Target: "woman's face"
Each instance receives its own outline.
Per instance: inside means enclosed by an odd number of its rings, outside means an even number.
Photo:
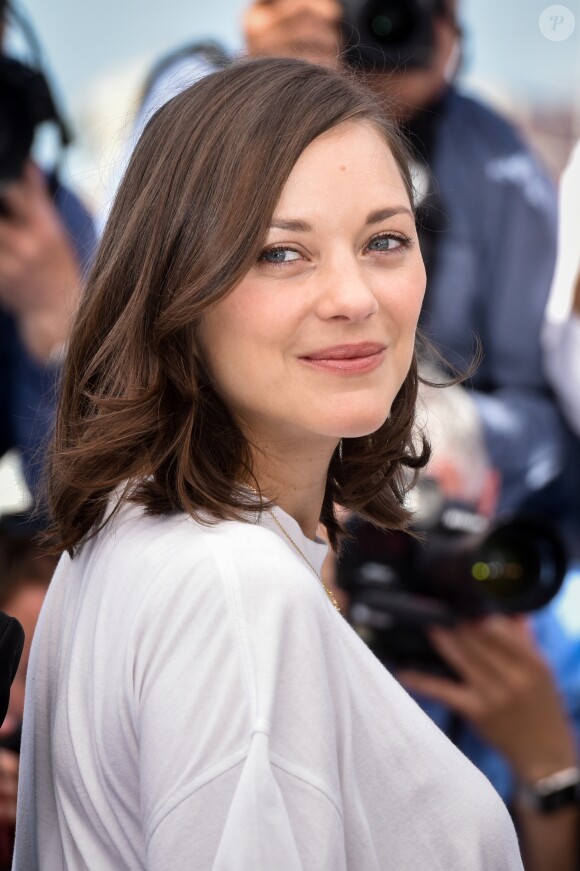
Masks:
[[[399,169],[382,136],[371,125],[348,122],[322,135],[308,146],[295,165],[283,189],[261,255],[244,279],[204,317],[199,334],[207,367],[217,390],[248,438],[261,445],[325,440],[334,447],[339,438],[367,435],[381,427],[409,369],[413,353],[416,325],[425,288],[425,274],[409,199]]]

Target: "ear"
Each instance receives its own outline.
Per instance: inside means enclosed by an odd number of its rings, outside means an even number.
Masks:
[[[501,491],[501,475],[497,469],[488,469],[486,472],[480,498],[478,502],[478,509],[479,513],[486,517],[493,517],[498,504]]]
[[[449,458],[444,456],[438,456],[435,452],[426,469],[426,474],[431,478],[436,481],[445,497],[452,499],[460,499],[464,498],[465,492],[465,483],[464,478],[456,462]]]

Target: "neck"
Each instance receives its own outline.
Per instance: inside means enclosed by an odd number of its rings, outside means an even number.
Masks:
[[[273,451],[253,448],[253,474],[264,496],[275,501],[278,506],[296,520],[307,538],[313,539],[316,535],[323,502],[329,463],[335,447],[327,444],[317,450],[300,450],[297,445],[287,445],[285,450]]]

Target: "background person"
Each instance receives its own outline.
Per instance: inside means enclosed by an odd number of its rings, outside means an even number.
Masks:
[[[90,216],[72,192],[60,184],[55,175],[45,175],[29,158],[24,164],[18,178],[4,179],[4,166],[0,166],[2,182],[0,217],[0,456],[15,447],[22,457],[25,480],[32,493],[37,493],[44,445],[52,428],[61,358],[81,286],[82,272],[94,250],[95,234]],[[10,6],[5,0],[0,0],[0,46],[2,42]],[[3,79],[0,103],[12,95]],[[7,144],[14,132],[6,126],[3,132]],[[13,154],[4,145],[3,158],[12,161]],[[2,111],[2,123],[7,126],[7,114]]]
[[[416,389],[415,330],[426,281],[412,211],[412,181],[397,136],[368,91],[322,67],[287,59],[260,59],[208,76],[164,106],[147,127],[128,168],[104,234],[70,342],[50,478],[56,549],[68,549],[55,573],[33,641],[25,713],[14,870],[82,865],[89,868],[173,868],[252,869],[420,868],[435,864],[478,871],[521,869],[518,845],[506,811],[494,791],[391,678],[338,613],[318,574],[327,547],[314,536],[321,518],[334,544],[341,535],[333,503],[363,510],[379,523],[397,528],[405,517],[403,471],[425,464],[426,444],[412,440]]]

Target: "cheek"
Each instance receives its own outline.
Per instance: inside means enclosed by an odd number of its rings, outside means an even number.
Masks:
[[[424,296],[424,287],[421,283],[413,282],[404,282],[397,290],[396,295],[390,294],[386,295],[384,307],[387,317],[395,328],[399,341],[405,344],[409,341],[413,341],[416,330]]]
[[[277,363],[272,349],[283,345],[283,328],[286,321],[283,310],[273,311],[271,306],[265,305],[262,297],[245,294],[243,300],[234,295],[225,300],[206,317],[200,331],[200,341],[206,366],[216,389],[224,399],[234,403],[265,380]]]
[[[401,323],[402,329],[409,330],[415,332],[424,299],[426,284],[426,273],[422,258],[419,257],[415,266],[404,283],[402,289],[399,299],[401,315]]]

